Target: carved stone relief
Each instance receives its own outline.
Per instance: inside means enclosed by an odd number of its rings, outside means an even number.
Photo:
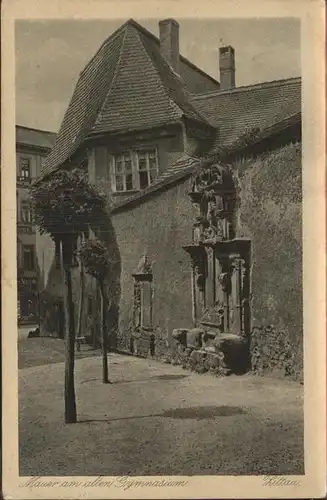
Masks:
[[[152,282],[153,278],[152,271],[152,266],[146,254],[139,261],[136,271],[133,275],[134,285],[133,314],[133,328],[134,334],[140,330],[145,328],[148,329],[152,327],[152,307],[153,295]]]
[[[245,312],[243,305],[249,294],[249,288],[246,284],[248,281],[245,269],[247,265],[242,256],[242,252],[248,247],[234,238],[235,230],[234,226],[236,199],[236,191],[230,169],[223,165],[213,164],[202,169],[194,179],[190,196],[193,203],[197,206],[198,212],[193,228],[192,240],[193,246],[184,247],[191,256],[194,273],[194,286],[193,295],[194,307],[192,311],[196,311],[196,320],[200,324],[211,324],[219,331],[229,332],[234,331],[241,333],[247,320],[243,318],[244,313],[249,318],[249,312]],[[200,252],[201,247],[206,251]]]

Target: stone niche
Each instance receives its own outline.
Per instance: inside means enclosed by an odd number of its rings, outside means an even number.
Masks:
[[[130,339],[130,351],[135,355],[145,357],[154,355],[154,337],[152,316],[153,306],[153,276],[151,263],[145,254],[140,260],[137,268],[134,274],[132,275],[134,284],[133,317]]]
[[[194,223],[191,243],[183,247],[191,259],[192,312],[193,328],[173,331],[173,336],[177,342],[179,351],[187,356],[190,365],[213,366],[220,365],[225,373],[242,372],[247,369],[250,328],[250,276],[251,240],[235,238],[235,229],[234,224],[237,195],[230,167],[213,164],[202,168],[193,181],[189,195],[192,203],[196,206],[198,214]]]

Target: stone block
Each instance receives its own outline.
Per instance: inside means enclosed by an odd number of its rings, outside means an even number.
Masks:
[[[185,329],[179,328],[178,329],[174,329],[172,332],[172,336],[178,344],[182,344],[182,345],[186,346],[186,338],[188,330],[189,329]]]
[[[215,347],[214,341],[215,341],[216,334],[215,332],[207,331],[209,332],[205,332],[202,336],[202,348],[206,349],[209,347]]]
[[[185,357],[184,356],[185,350],[185,346],[182,344],[178,344],[176,351],[177,355]]]
[[[223,353],[219,352],[221,353],[208,353],[207,357],[207,361],[210,368],[213,369],[217,368],[220,366],[225,366],[224,356]]]
[[[193,350],[190,356],[190,359],[194,362],[199,363],[203,361],[206,358],[207,354],[205,351],[199,350]]]
[[[222,350],[231,346],[244,346],[245,342],[244,338],[241,336],[236,334],[226,333],[224,334],[218,335],[215,337],[214,344],[217,348]]]
[[[192,351],[192,349],[187,347],[184,352],[185,359],[186,358],[187,358],[191,355]]]
[[[202,337],[205,332],[202,328],[193,328],[188,331],[186,335],[187,342],[187,346],[188,348],[199,349],[202,345]]]
[[[204,350],[209,353],[216,353],[216,347],[213,345],[209,345],[202,348],[204,349]]]
[[[205,331],[202,336],[202,338],[203,342],[207,342],[211,340],[215,339],[216,335],[217,337],[217,332],[213,331]]]

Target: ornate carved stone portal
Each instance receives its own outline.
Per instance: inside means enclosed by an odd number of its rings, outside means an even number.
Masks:
[[[212,339],[210,345],[211,353],[215,346],[218,353],[226,338],[227,343],[246,344],[250,331],[250,309],[249,305],[250,291],[250,266],[251,244],[250,240],[235,238],[235,229],[234,224],[237,195],[231,171],[227,166],[213,164],[202,169],[193,181],[190,196],[192,203],[196,206],[198,214],[193,226],[193,232],[192,243],[183,247],[191,257],[192,277],[193,323],[195,328],[203,328],[203,336],[202,348],[207,349],[208,339]]]

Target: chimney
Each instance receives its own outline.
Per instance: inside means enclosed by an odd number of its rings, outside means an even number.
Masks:
[[[235,52],[233,47],[229,46],[219,48],[219,56],[220,78],[220,88],[223,90],[231,89],[235,87]]]
[[[179,75],[179,24],[173,19],[167,19],[159,21],[160,43],[160,50],[162,55],[175,72]]]

